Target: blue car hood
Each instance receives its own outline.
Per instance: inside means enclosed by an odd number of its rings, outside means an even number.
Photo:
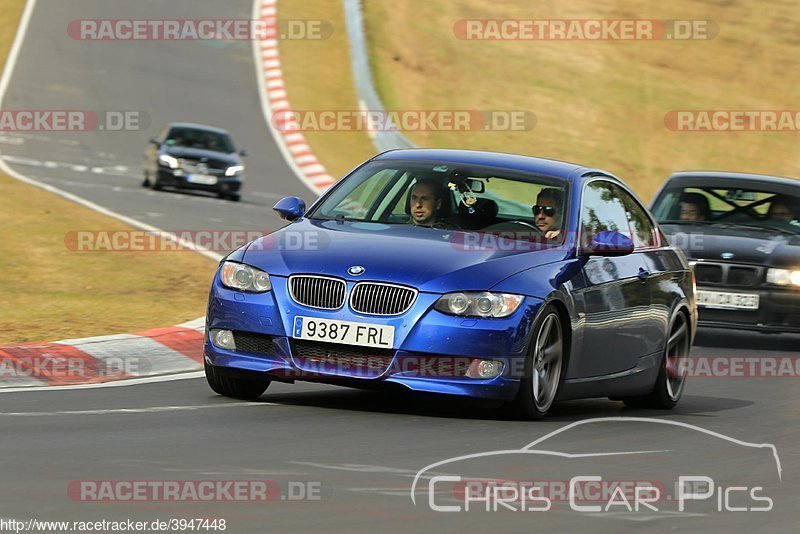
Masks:
[[[368,280],[389,282],[412,286],[422,291],[440,293],[458,290],[486,290],[512,275],[534,267],[563,260],[568,254],[563,248],[531,249],[538,246],[530,243],[509,247],[510,240],[501,246],[464,248],[465,233],[402,225],[340,221],[327,221],[303,219],[250,243],[241,261],[277,276],[288,276],[292,274],[323,274],[354,281]],[[348,269],[356,265],[364,267],[364,273],[359,276],[349,275]],[[520,288],[519,293],[525,294],[525,288]]]

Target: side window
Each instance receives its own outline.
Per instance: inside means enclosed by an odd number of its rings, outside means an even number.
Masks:
[[[656,230],[646,212],[636,199],[622,189],[619,189],[621,197],[625,206],[630,228],[631,236],[637,249],[653,247],[657,245]]]
[[[581,216],[582,242],[584,246],[588,245],[596,234],[602,231],[610,230],[617,231],[626,235],[630,235],[628,217],[619,193],[625,192],[612,183],[603,181],[594,181],[587,185],[584,190]]]

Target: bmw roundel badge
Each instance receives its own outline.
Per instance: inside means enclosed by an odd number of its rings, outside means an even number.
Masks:
[[[364,273],[366,269],[362,266],[358,265],[354,265],[349,268],[348,271],[349,274],[354,276],[358,276]]]

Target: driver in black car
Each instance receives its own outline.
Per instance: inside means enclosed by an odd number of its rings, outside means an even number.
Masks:
[[[538,194],[536,204],[531,208],[535,217],[535,225],[544,235],[548,239],[556,239],[560,237],[562,220],[561,222],[563,202],[563,193],[560,189],[550,188],[545,188]]]
[[[797,219],[797,212],[793,200],[789,197],[782,195],[777,195],[772,198],[768,212],[768,218],[772,220],[791,222]]]

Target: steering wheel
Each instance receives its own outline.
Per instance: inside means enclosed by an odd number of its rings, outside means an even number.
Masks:
[[[494,224],[485,228],[481,231],[488,232],[498,230],[502,231],[502,229],[507,227],[511,225],[518,225],[534,230],[540,234],[545,234],[539,228],[532,224],[526,221],[518,220],[512,220]]]
[[[431,225],[431,228],[443,230],[461,230],[460,226],[450,221],[444,220],[438,220]]]

